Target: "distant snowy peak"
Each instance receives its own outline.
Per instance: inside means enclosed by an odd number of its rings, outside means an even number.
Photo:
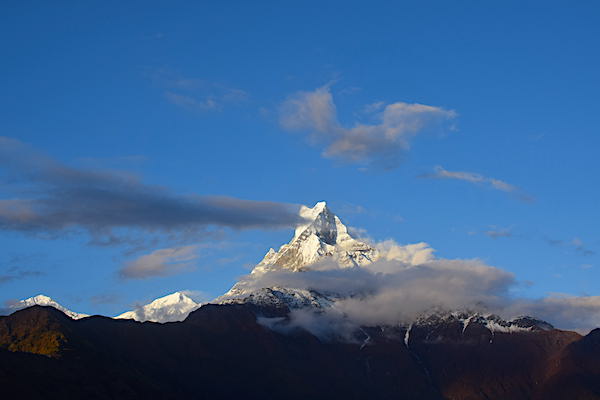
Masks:
[[[293,271],[307,269],[310,265],[328,258],[334,260],[342,267],[352,267],[364,265],[372,262],[379,256],[376,249],[351,237],[346,227],[337,216],[330,211],[325,202],[319,202],[312,208],[301,206],[300,215],[305,222],[296,227],[294,235],[290,242],[281,246],[278,251],[270,249],[263,259],[254,269],[251,273],[260,273],[281,268]]]
[[[25,299],[9,305],[9,309],[12,311],[15,311],[26,308],[36,305],[45,306],[50,306],[55,308],[61,311],[68,316],[73,319],[79,319],[90,316],[89,315],[80,313],[74,312],[66,308],[55,301],[51,298],[42,294],[36,296]]]
[[[183,321],[187,317],[189,313],[200,307],[201,304],[196,302],[191,298],[182,292],[176,292],[157,299],[146,305],[136,308],[135,310],[129,311],[115,317],[117,319],[132,319],[140,322],[149,321],[162,323],[167,322]]]

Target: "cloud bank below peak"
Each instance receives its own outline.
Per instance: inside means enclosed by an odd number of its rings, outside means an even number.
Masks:
[[[443,127],[457,116],[456,112],[439,107],[413,103],[398,102],[389,104],[378,103],[378,108],[370,110],[374,113],[374,121],[370,124],[356,122],[349,128],[343,126],[338,120],[337,111],[329,85],[325,85],[312,91],[300,91],[288,97],[280,107],[280,124],[285,130],[305,132],[310,135],[311,142],[325,145],[323,157],[338,159],[348,163],[364,164],[388,169],[397,167],[411,146],[411,140],[416,136],[426,131]]]
[[[520,283],[512,272],[489,265],[478,259],[446,259],[433,256],[434,250],[425,243],[401,245],[391,240],[373,244],[382,255],[375,262],[356,268],[342,268],[332,260],[322,262],[301,273],[282,270],[273,270],[260,274],[250,274],[241,279],[241,288],[251,291],[267,287],[281,287],[315,291],[335,298],[330,308],[326,307],[315,313],[310,309],[293,310],[291,317],[291,326],[300,326],[318,335],[326,336],[350,333],[361,326],[394,325],[408,325],[420,316],[436,310],[478,312],[485,315],[492,313],[508,319],[528,315],[545,320],[561,329],[570,329],[586,333],[591,329],[600,326],[600,296],[575,296],[555,294],[540,298],[527,298],[516,296]]]

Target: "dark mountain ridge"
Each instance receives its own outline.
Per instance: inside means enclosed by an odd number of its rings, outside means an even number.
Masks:
[[[496,332],[492,335],[480,324],[465,325],[455,320],[440,320],[411,327],[407,341],[407,329],[399,327],[364,327],[356,343],[331,340],[325,341],[300,328],[283,333],[265,327],[256,319],[264,315],[286,317],[285,309],[265,309],[253,304],[232,304],[228,305],[206,305],[191,313],[185,321],[161,324],[94,316],[75,321],[52,307],[35,306],[0,318],[0,384],[4,393],[12,397],[37,399],[68,398],[104,399],[174,398],[225,399],[241,396],[247,398],[332,399],[600,399],[600,329],[595,330],[583,337],[577,333],[552,329],[540,329],[518,332]]]

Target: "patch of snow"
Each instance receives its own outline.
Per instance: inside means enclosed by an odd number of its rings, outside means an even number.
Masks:
[[[371,337],[367,334],[369,333],[365,332],[361,327],[361,332],[366,335],[366,337],[360,347],[360,351],[361,350],[365,347],[371,342]]]
[[[509,324],[501,324],[494,320],[488,320],[485,325],[488,330],[493,333],[498,332],[508,333],[521,332],[528,332],[532,331],[532,327],[520,327],[516,325],[508,323]]]
[[[476,314],[470,316],[469,317],[462,320],[463,326],[462,333],[464,334],[465,331],[469,324],[470,324],[471,320],[477,316]]]
[[[409,347],[409,344],[410,332],[412,328],[412,324],[410,324],[407,329],[404,336],[404,343],[407,348]]]

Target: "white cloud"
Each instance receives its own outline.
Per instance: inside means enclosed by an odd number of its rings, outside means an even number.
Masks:
[[[375,244],[375,246],[381,255],[381,258],[387,261],[395,261],[411,265],[421,265],[433,260],[435,258],[433,254],[435,250],[426,243],[422,242],[414,244],[404,245],[399,245],[393,240],[386,240]]]
[[[195,245],[161,249],[146,255],[141,256],[138,258],[125,264],[123,268],[119,271],[121,277],[129,279],[142,279],[152,277],[172,275],[189,269],[194,266],[194,262],[198,257],[197,251],[199,246]]]
[[[382,166],[388,169],[397,166],[405,153],[410,149],[411,139],[428,129],[440,127],[457,116],[454,111],[428,105],[399,102],[390,104],[377,103],[369,105],[365,108],[371,112],[383,109],[374,115],[375,121],[371,124],[355,123],[350,129],[341,125],[337,118],[337,112],[329,86],[327,85],[313,91],[299,92],[289,97],[282,105],[280,112],[280,123],[285,130],[308,132],[314,144],[322,142],[326,145],[323,155],[329,158],[336,158],[347,162]]]

